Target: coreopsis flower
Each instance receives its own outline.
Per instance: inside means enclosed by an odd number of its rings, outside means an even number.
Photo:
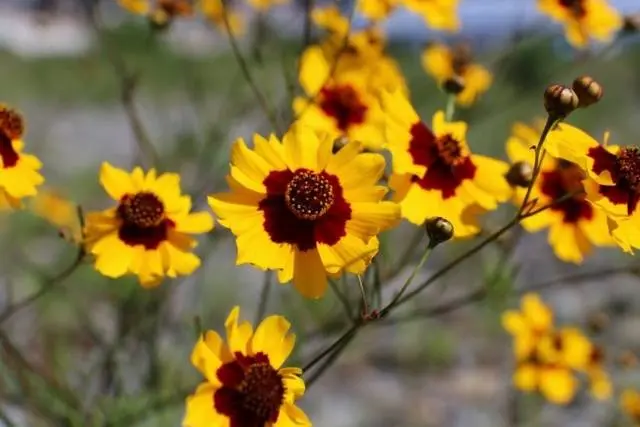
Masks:
[[[119,4],[128,11],[135,14],[147,16],[152,24],[162,28],[169,24],[174,19],[180,17],[188,17],[194,15],[194,0],[118,0]]]
[[[365,147],[372,150],[381,150],[384,141],[382,135],[384,124],[384,116],[380,108],[378,99],[367,91],[359,72],[345,72],[331,79],[332,67],[319,47],[315,46],[307,49],[301,59],[300,76],[300,82],[308,96],[307,100],[301,97],[294,99],[293,108],[298,118],[306,125],[318,131],[328,132],[334,139],[343,136],[363,142]]]
[[[19,208],[21,204],[21,199],[37,195],[37,187],[45,181],[38,171],[43,166],[37,157],[23,152],[24,144],[22,139],[25,129],[24,118],[16,111],[0,104],[0,207],[6,208]]]
[[[442,217],[452,222],[456,237],[465,237],[478,232],[478,214],[495,209],[500,201],[506,201],[512,192],[504,176],[509,168],[506,162],[471,153],[466,141],[467,124],[463,122],[446,122],[443,112],[439,111],[434,115],[432,129],[423,123],[405,96],[397,90],[391,93],[384,93],[381,98],[383,109],[387,116],[385,131],[387,146],[393,157],[393,173],[390,179],[390,186],[395,192],[394,199],[402,206],[402,216],[414,224],[420,225],[429,217]]]
[[[192,352],[191,362],[206,378],[187,399],[185,416],[182,423],[183,427],[199,427],[230,426],[234,427],[255,426],[289,427],[293,426],[310,427],[311,423],[304,412],[294,402],[304,394],[305,386],[300,368],[282,367],[295,345],[295,335],[289,332],[290,324],[284,317],[275,315],[265,318],[254,331],[248,320],[238,324],[239,307],[234,307],[225,323],[227,343],[214,331],[208,331],[202,335]]]
[[[567,262],[580,263],[592,250],[593,246],[608,246],[614,243],[610,235],[605,212],[586,200],[585,186],[598,187],[593,180],[589,179],[579,166],[566,160],[554,158],[547,154],[543,159],[540,172],[532,188],[529,200],[537,200],[534,209],[546,206],[552,207],[523,220],[522,225],[528,232],[535,232],[545,228],[549,229],[548,240],[556,255],[562,260]],[[532,165],[535,157],[533,148],[538,143],[541,131],[541,126],[530,127],[522,123],[513,125],[512,136],[507,140],[506,151],[512,163],[525,162]],[[516,187],[514,201],[519,207],[523,201],[528,189],[521,187]]]
[[[640,210],[638,205],[640,200],[640,149],[634,146],[622,147],[608,144],[608,136],[603,145],[581,130],[565,123],[561,123],[551,131],[545,143],[545,149],[553,156],[567,160],[580,166],[597,185],[585,186],[587,199],[605,212],[608,217],[608,225],[615,241],[625,252],[632,252],[632,248],[640,248]]]
[[[473,104],[477,99],[481,95],[488,90],[492,83],[492,75],[486,68],[479,64],[473,62],[470,50],[466,45],[458,45],[450,48],[442,44],[435,43],[428,46],[424,51],[421,58],[423,68],[429,74],[440,84],[457,76],[461,78],[465,89],[456,95],[456,100],[459,105],[467,107]]]
[[[208,21],[216,27],[225,31],[230,31],[231,34],[238,36],[244,34],[245,28],[244,18],[242,14],[228,5],[224,5],[223,0],[199,0],[198,4],[200,11]]]
[[[503,327],[514,337],[514,354],[517,360],[526,360],[532,355],[539,344],[541,339],[549,334],[553,331],[553,312],[541,299],[538,294],[528,293],[521,298],[521,307],[520,311],[514,310],[509,310],[502,314],[502,321]]]
[[[372,153],[361,153],[361,142],[350,141],[336,153],[332,153],[334,140],[327,133],[317,134],[304,125],[294,125],[280,141],[273,135],[268,140],[258,135],[254,137],[254,149],[249,149],[241,138],[234,143],[231,155],[231,171],[228,181],[232,191],[214,195],[208,199],[221,224],[235,235],[238,249],[237,264],[251,264],[264,270],[277,270],[279,281],[285,283],[291,280],[298,291],[306,297],[317,298],[323,295],[327,286],[327,274],[336,275],[342,272],[363,273],[378,248],[377,234],[395,224],[399,218],[399,205],[382,199],[387,189],[376,184],[383,174],[385,163],[383,155]]]
[[[399,0],[358,0],[356,4],[357,11],[367,18],[374,21],[378,21],[386,19],[394,12],[399,4]]]
[[[622,410],[626,415],[634,424],[636,426],[640,426],[640,392],[634,389],[625,389],[622,393],[620,399],[620,406]]]
[[[454,32],[460,30],[460,22],[458,16],[458,12],[459,0],[400,0],[401,4],[409,10],[420,15],[424,20],[427,26],[433,29]]]
[[[105,276],[115,278],[131,273],[137,275],[143,287],[157,286],[164,276],[172,277],[191,274],[200,264],[200,260],[192,251],[198,243],[189,235],[209,232],[213,226],[213,219],[208,212],[191,213],[191,197],[181,194],[179,174],[165,173],[158,176],[153,168],[145,174],[138,166],[130,174],[105,162],[100,172],[100,182],[110,197],[117,201],[117,205],[100,212],[95,212],[87,214],[84,234],[88,252],[95,255],[95,268]]]
[[[540,11],[565,26],[565,34],[569,43],[578,48],[586,47],[591,39],[606,42],[610,41],[618,30],[622,27],[623,20],[620,14],[605,0],[538,0],[538,7]]]

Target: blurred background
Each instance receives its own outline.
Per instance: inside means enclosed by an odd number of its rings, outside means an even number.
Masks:
[[[81,204],[86,211],[104,208],[109,203],[98,181],[99,164],[105,161],[126,169],[141,161],[125,100],[130,94],[116,64],[121,60],[136,77],[134,107],[160,157],[161,168],[182,173],[183,187],[200,209],[206,206],[206,194],[225,190],[229,145],[235,138],[273,131],[243,77],[225,36],[196,19],[179,19],[162,35],[150,37],[146,19],[124,13],[113,0],[100,1],[100,32],[93,28],[82,10],[98,0],[4,0],[0,2],[0,101],[22,110],[27,120],[27,149],[43,160],[46,186]],[[406,310],[424,309],[424,315],[391,325],[366,328],[300,402],[316,426],[372,427],[609,426],[628,425],[615,414],[616,400],[600,403],[580,395],[569,408],[552,407],[531,396],[519,399],[520,421],[514,423],[510,386],[512,367],[511,342],[500,326],[500,313],[517,302],[518,291],[541,285],[543,298],[556,310],[558,322],[587,326],[595,313],[606,313],[611,325],[597,338],[614,350],[640,351],[640,280],[632,274],[612,271],[638,262],[616,249],[596,251],[581,267],[558,262],[546,242],[546,232],[520,236],[518,231],[506,237],[507,247],[492,246],[444,278],[409,305]],[[249,267],[235,267],[235,245],[229,233],[219,227],[202,238],[198,251],[204,263],[194,276],[162,284],[157,298],[140,289],[133,279],[108,280],[85,265],[37,301],[0,325],[4,337],[0,362],[0,426],[77,425],[64,419],[67,405],[82,408],[84,425],[179,426],[186,396],[200,379],[188,359],[196,336],[193,319],[198,315],[204,328],[220,330],[231,307],[240,303],[244,318],[253,319],[263,287],[263,274]],[[590,74],[604,86],[605,96],[598,105],[573,115],[570,121],[598,138],[610,130],[612,143],[627,145],[640,143],[640,40],[637,35],[623,35],[612,44],[578,53],[565,42],[562,29],[537,11],[534,0],[461,0],[462,32],[450,37],[428,30],[419,17],[401,10],[382,25],[388,37],[388,52],[398,60],[407,80],[414,104],[425,119],[445,106],[446,97],[419,64],[425,43],[436,40],[471,41],[478,61],[493,71],[494,85],[475,106],[455,113],[469,124],[471,150],[505,159],[504,145],[514,123],[543,117],[542,92],[549,83],[570,83],[577,75]],[[0,308],[30,296],[74,259],[75,250],[51,225],[27,211],[0,217]],[[296,3],[278,7],[262,17],[237,0],[236,5],[250,22],[239,44],[255,78],[285,124],[290,116],[290,98],[304,25],[304,6]],[[288,286],[271,286],[267,313],[282,313],[292,320],[299,344],[291,364],[300,367],[348,324],[338,301],[331,292],[321,301],[306,301]],[[404,257],[409,266],[391,274],[384,286],[388,296],[405,280],[427,240],[417,240],[415,229],[404,224],[386,237],[383,261],[390,271]],[[422,280],[472,243],[456,242],[439,249],[419,276]],[[640,375],[620,373],[610,364],[617,386],[640,384]],[[507,206],[487,218],[487,230],[497,228],[509,218]],[[454,310],[447,304],[480,288],[476,302]],[[640,12],[639,0],[610,0],[623,13]],[[357,288],[348,283],[351,297],[357,302]],[[365,20],[355,16],[354,27],[365,25]],[[15,360],[16,351],[24,356],[21,364]]]

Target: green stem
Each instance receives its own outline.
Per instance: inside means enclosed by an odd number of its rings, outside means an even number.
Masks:
[[[453,117],[455,113],[455,104],[456,96],[452,94],[449,94],[447,100],[445,114],[446,121],[449,122],[453,120]]]

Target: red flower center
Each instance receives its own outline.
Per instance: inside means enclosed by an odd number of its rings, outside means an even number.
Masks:
[[[119,231],[119,235],[120,239],[131,246],[142,245],[147,249],[155,249],[163,241],[167,239],[168,227],[176,225],[165,216],[165,207],[161,200],[154,194],[150,192],[141,192],[134,195],[127,195],[123,196],[117,209],[118,216],[122,221]]]
[[[584,17],[586,15],[586,11],[585,0],[558,0],[560,6],[564,8],[569,10],[575,17],[580,18]]]
[[[334,86],[326,86],[321,89],[319,101],[319,105],[325,114],[334,118],[337,126],[342,132],[346,132],[351,126],[364,123],[367,110],[367,106],[363,104],[357,91],[351,85],[336,85]]]
[[[0,156],[4,168],[10,168],[15,166],[19,159],[19,155],[15,149],[14,149],[12,140],[21,138],[24,131],[24,122],[20,114],[14,110],[3,107],[0,107]]]
[[[230,417],[230,427],[262,427],[277,420],[280,408],[284,400],[285,389],[282,377],[270,364],[268,356],[263,353],[258,353],[253,356],[245,356],[240,353],[235,353],[235,360],[222,365],[217,372],[217,376],[223,386],[214,393],[214,406],[217,412]]]
[[[428,169],[422,177],[413,176],[411,180],[426,190],[440,190],[444,199],[453,197],[457,189],[464,180],[475,178],[476,167],[471,160],[470,156],[466,154],[462,143],[449,134],[436,137],[421,121],[412,126],[411,131],[412,138],[409,145],[409,152],[415,164],[424,166]]]
[[[597,146],[588,150],[588,156],[592,158],[594,162],[592,169],[594,173],[599,174],[605,171],[609,172],[615,184],[612,186],[599,186],[599,192],[611,202],[614,204],[626,204],[628,215],[631,215],[635,210],[640,199],[640,150],[636,147],[626,147],[621,149],[617,155],[611,153],[601,146]]]
[[[593,207],[585,198],[584,188],[582,182],[585,176],[581,169],[576,165],[567,161],[559,160],[556,169],[551,171],[546,171],[541,174],[541,182],[540,186],[541,192],[553,200],[556,200],[567,197],[564,201],[556,203],[549,209],[563,213],[565,223],[576,223],[581,219],[589,220],[594,217]],[[567,196],[573,194],[570,198]]]
[[[351,217],[351,208],[343,195],[343,190],[337,177],[325,172],[316,173],[306,169],[298,169],[295,173],[289,170],[281,171],[272,171],[263,182],[267,190],[267,195],[259,204],[259,209],[264,212],[264,228],[273,242],[295,245],[299,250],[304,251],[315,248],[317,243],[323,243],[329,245],[335,245],[346,233],[346,223]]]
[[[191,0],[158,0],[158,8],[164,12],[168,15],[172,17],[177,16],[187,16],[193,14],[193,8]]]

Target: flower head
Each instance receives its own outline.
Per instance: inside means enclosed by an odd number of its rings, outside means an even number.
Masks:
[[[537,200],[536,207],[552,206],[550,208],[540,212],[522,221],[523,227],[531,233],[545,228],[549,229],[549,242],[557,256],[564,261],[578,263],[591,251],[593,246],[604,246],[613,244],[607,224],[607,218],[605,213],[586,199],[585,186],[591,187],[598,186],[593,180],[589,179],[579,166],[566,160],[554,158],[548,155],[543,158],[540,173],[535,182],[530,195],[531,199]],[[520,122],[513,126],[512,136],[507,140],[507,153],[512,162],[526,162],[532,165],[535,155],[532,149],[539,141],[541,126],[530,127]],[[527,189],[516,187],[514,201],[518,206],[523,202]]]
[[[472,61],[470,50],[464,45],[460,45],[450,48],[442,44],[432,44],[426,48],[422,55],[422,64],[425,71],[435,78],[438,83],[442,84],[448,80],[459,76],[464,84],[461,92],[456,95],[456,101],[463,106],[469,106],[473,104],[479,96],[488,90],[492,82],[492,77],[490,72],[484,67]]]
[[[45,181],[38,171],[43,166],[38,158],[23,152],[24,143],[22,139],[25,128],[24,119],[18,112],[0,104],[0,208],[20,208],[20,199],[37,195],[37,187]]]
[[[254,139],[255,149],[249,149],[241,138],[234,143],[231,156],[231,173],[228,179],[232,192],[211,196],[209,201],[221,224],[230,229],[237,239],[238,255],[236,264],[252,264],[262,269],[276,269],[281,283],[292,280],[295,287],[306,297],[317,298],[324,294],[327,284],[327,274],[338,274],[344,271],[359,273],[363,272],[378,248],[377,234],[395,224],[399,217],[399,206],[394,203],[381,201],[386,192],[386,188],[376,185],[384,170],[385,162],[383,155],[368,153],[360,154],[361,144],[353,140],[333,154],[333,139],[327,133],[319,135],[306,126],[294,125],[283,137],[282,142],[272,135],[268,140],[256,135]]]
[[[147,16],[153,26],[160,29],[164,28],[172,22],[176,17],[188,17],[194,15],[194,0],[118,0],[119,4],[128,11],[135,14]]]
[[[138,275],[141,285],[147,287],[157,285],[164,276],[174,277],[191,274],[200,264],[199,258],[191,252],[197,242],[188,235],[207,232],[213,228],[212,216],[205,212],[191,213],[191,198],[181,194],[179,174],[167,173],[157,176],[154,168],[145,173],[137,166],[130,174],[107,163],[103,163],[100,175],[101,184],[109,195],[118,202],[116,206],[100,212],[89,213],[86,218],[85,237],[88,251],[96,257],[95,268],[105,276],[115,278],[131,273]]]
[[[186,401],[186,413],[182,423],[183,427],[198,427],[225,426],[238,427],[261,426],[285,427],[291,426],[310,427],[311,423],[303,411],[294,404],[304,394],[305,385],[301,377],[302,369],[282,367],[295,345],[295,335],[289,332],[290,324],[284,317],[275,315],[265,318],[254,331],[250,323],[246,321],[238,323],[240,309],[236,306],[231,312],[225,324],[227,338],[226,343],[215,331],[208,331],[201,336],[191,355],[192,363],[206,379]]]
[[[558,125],[550,133],[545,143],[546,150],[552,155],[569,161],[579,166],[597,185],[584,186],[588,200],[605,212],[608,217],[608,225],[614,239],[624,250],[629,252],[634,248],[640,247],[640,149],[634,146],[621,147],[607,144],[601,145],[586,133],[570,125],[563,123]]]
[[[439,216],[451,221],[457,237],[470,236],[478,231],[477,217],[480,213],[497,208],[498,201],[506,201],[511,194],[511,190],[504,176],[509,168],[505,162],[471,153],[466,142],[467,125],[463,122],[447,122],[442,111],[434,115],[432,129],[423,123],[405,96],[398,91],[382,95],[382,105],[387,117],[385,131],[388,147],[393,157],[393,173],[390,179],[390,187],[395,190],[395,199],[402,205],[402,216],[415,224],[420,225],[429,217]]]
[[[356,4],[358,10],[362,15],[371,20],[376,21],[382,20],[388,18],[395,10],[399,4],[399,0],[358,0]]]
[[[420,15],[424,20],[427,26],[433,29],[454,32],[459,30],[460,24],[457,14],[459,4],[459,0],[401,0],[401,4],[409,10]]]
[[[621,16],[614,8],[610,6],[607,0],[538,0],[538,6],[541,12],[549,16],[556,21],[564,24],[566,37],[569,43],[578,48],[586,47],[592,39],[604,42],[610,41],[616,32],[621,28],[623,21]]]
[[[523,296],[521,300],[521,311],[510,310],[505,312],[502,317],[502,322],[503,326],[514,338],[514,349],[516,360],[524,360],[530,358],[533,354],[536,348],[542,339],[553,330],[553,313],[549,307],[543,302],[537,294],[530,293]]]

